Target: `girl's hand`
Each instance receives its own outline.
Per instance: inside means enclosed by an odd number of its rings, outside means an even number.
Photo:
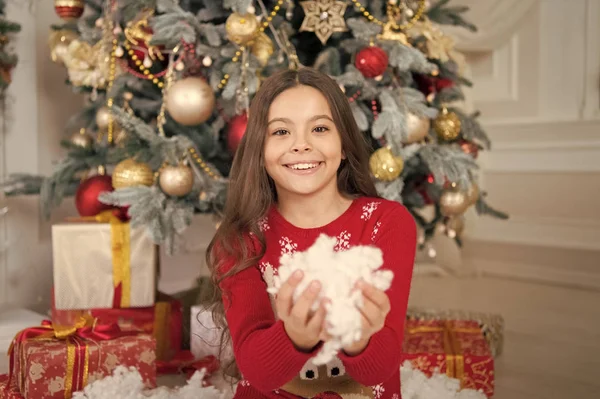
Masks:
[[[390,302],[387,294],[371,285],[361,280],[356,286],[362,291],[363,297],[363,306],[359,309],[362,317],[362,339],[348,347],[342,348],[347,355],[354,356],[360,354],[367,346],[372,335],[378,332],[384,327],[386,318],[391,308]]]
[[[275,305],[278,316],[283,322],[286,333],[297,348],[302,351],[309,352],[319,343],[321,334],[324,327],[325,311],[323,303],[315,313],[311,312],[311,307],[317,298],[321,288],[320,283],[313,281],[297,300],[295,304],[293,302],[293,295],[297,286],[303,278],[303,272],[297,271],[282,285],[275,300]]]

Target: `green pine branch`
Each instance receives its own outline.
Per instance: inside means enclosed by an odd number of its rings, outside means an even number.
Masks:
[[[477,27],[465,19],[462,14],[466,13],[470,9],[465,6],[446,6],[451,0],[440,0],[428,10],[427,15],[432,21],[442,25],[450,25],[463,27],[473,32],[477,32]]]
[[[501,211],[497,210],[492,207],[486,202],[485,197],[487,196],[487,192],[481,192],[481,193],[475,205],[476,210],[479,215],[488,215],[500,219],[505,220],[509,219],[509,215]]]
[[[0,17],[0,34],[4,35],[13,33],[17,33],[21,31],[21,25],[17,23],[5,20],[4,17]]]

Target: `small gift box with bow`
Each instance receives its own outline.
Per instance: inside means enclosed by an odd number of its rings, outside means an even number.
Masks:
[[[55,305],[56,309],[85,309],[150,307],[154,305],[156,288],[155,283],[157,268],[157,258],[154,244],[144,229],[130,228],[129,222],[123,222],[110,212],[104,212],[94,217],[74,219],[79,222],[52,225],[53,266]]]
[[[460,381],[463,388],[482,390],[487,397],[492,397],[494,390],[494,361],[488,343],[485,339],[478,323],[474,321],[456,320],[441,321],[437,320],[409,320],[405,323],[405,334],[403,348],[402,362],[409,360],[414,368],[419,369],[430,377],[436,370]]]
[[[30,399],[70,399],[73,393],[82,390],[87,384],[111,374],[117,366],[135,367],[140,373],[146,385],[153,388],[156,384],[155,341],[152,336],[130,332],[122,331],[117,324],[97,324],[95,319],[83,316],[73,327],[57,327],[49,321],[44,321],[41,326],[28,328],[18,333],[9,348],[10,370],[7,386],[15,385],[23,396]]]

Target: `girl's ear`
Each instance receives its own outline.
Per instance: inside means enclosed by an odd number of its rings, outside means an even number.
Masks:
[[[345,160],[346,158],[346,154],[344,150],[342,150],[341,157],[342,160]]]

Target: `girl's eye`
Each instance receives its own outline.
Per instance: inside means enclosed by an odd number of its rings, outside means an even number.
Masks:
[[[284,135],[288,133],[288,131],[283,129],[280,129],[275,131],[271,134],[274,135]]]
[[[318,133],[323,133],[329,130],[329,128],[325,126],[317,126],[319,127],[315,127],[314,131],[316,131]]]

